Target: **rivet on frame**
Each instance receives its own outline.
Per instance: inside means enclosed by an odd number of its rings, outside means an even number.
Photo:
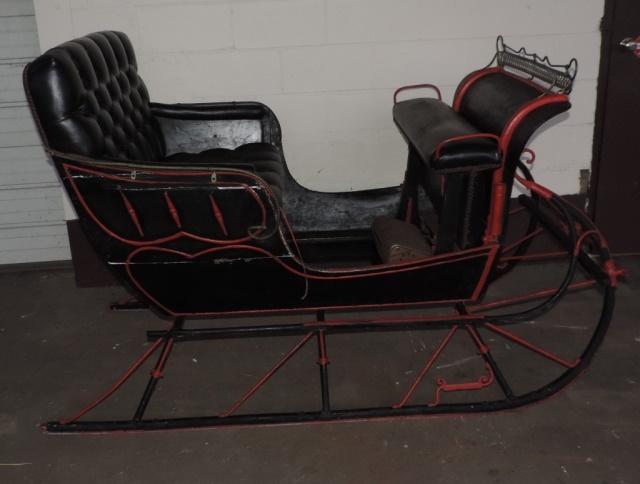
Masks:
[[[137,172],[136,170],[132,170],[130,174],[131,181],[132,180],[136,180],[137,176]]]
[[[216,183],[217,181],[217,175],[215,171],[214,170],[211,174],[211,183]]]

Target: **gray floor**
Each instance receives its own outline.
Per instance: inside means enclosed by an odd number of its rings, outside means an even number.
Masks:
[[[0,482],[86,483],[90,482],[219,483],[567,483],[630,484],[640,482],[640,287],[633,276],[640,273],[640,258],[620,261],[631,271],[627,282],[620,287],[613,325],[591,368],[557,397],[522,409],[494,414],[330,424],[165,432],[149,434],[66,436],[43,435],[38,429],[39,422],[71,413],[98,392],[144,348],[143,332],[164,324],[148,312],[110,313],[107,304],[123,294],[118,289],[75,289],[71,272],[61,271],[0,274],[1,309],[0,338],[2,369],[0,376]],[[179,348],[149,412],[174,414],[212,413],[227,405],[288,347],[264,342],[208,343],[191,343]],[[434,345],[414,332],[406,335],[345,338],[333,344],[331,369],[337,401],[345,406],[358,405],[364,396],[385,402],[400,396]],[[544,343],[562,355],[585,339],[594,292],[568,297],[546,330],[539,321],[529,324],[529,330],[547,331]],[[313,364],[280,375],[245,410],[267,409],[275,402],[283,409],[313,404],[314,391],[307,391],[318,376]],[[436,370],[450,373],[453,382],[471,378],[479,361],[452,353],[444,356]],[[96,416],[113,417],[128,415],[138,392],[113,398]],[[511,278],[506,286],[534,287],[550,273],[545,266],[532,266],[519,276]],[[531,360],[512,375],[516,383],[540,374],[542,362]],[[497,351],[516,368],[521,361],[515,349],[502,342]],[[420,398],[429,399],[434,390],[426,383]],[[128,384],[131,391],[145,380],[144,375]]]

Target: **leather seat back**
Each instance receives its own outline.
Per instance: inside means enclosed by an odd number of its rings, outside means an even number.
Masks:
[[[534,132],[550,119],[570,109],[571,105],[566,95],[557,94],[541,85],[519,76],[510,73],[501,68],[491,68],[471,73],[460,84],[456,93],[453,108],[480,131],[494,134],[500,137],[504,163],[502,177],[505,184],[507,201],[510,199],[515,172],[522,153]],[[491,180],[488,176],[484,181],[475,188],[476,197],[483,202],[473,207],[474,213],[469,219],[476,221],[483,220],[480,216],[486,209],[490,198]],[[508,202],[504,205],[502,239],[506,231]],[[479,224],[473,231],[478,239],[483,224]]]
[[[532,134],[547,121],[559,114],[570,109],[571,105],[565,95],[556,96],[544,87],[526,79],[509,73],[500,68],[493,68],[472,73],[461,82],[455,97],[454,107],[460,114],[481,131],[494,134],[503,138],[508,134],[508,144],[502,146],[505,164],[504,179],[510,192],[514,172],[518,161]],[[509,128],[510,133],[504,132]]]
[[[138,74],[135,54],[127,36],[119,32],[98,32],[63,44],[48,51],[31,63],[25,71],[24,80],[27,95],[45,145],[56,150],[93,157],[140,161],[162,159],[165,154],[164,140],[157,121],[151,113],[147,89]]]

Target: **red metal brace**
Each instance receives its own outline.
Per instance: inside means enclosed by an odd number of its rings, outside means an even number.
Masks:
[[[626,277],[626,271],[622,268],[616,265],[613,260],[607,260],[604,264],[604,269],[609,277],[611,286],[616,287],[620,277]]]
[[[164,193],[164,197],[167,204],[167,206],[172,218],[178,228],[182,228],[181,222],[178,211],[173,202],[168,192],[166,190]]]
[[[441,392],[470,391],[480,390],[489,386],[494,382],[494,374],[491,366],[487,363],[484,364],[488,374],[483,375],[476,381],[457,383],[448,383],[443,377],[439,377],[435,380],[438,386],[436,392],[434,401],[427,406],[434,407],[440,403]]]
[[[134,207],[130,201],[122,191],[119,191],[126,209],[130,217],[140,236],[144,238],[144,233],[139,219]]]

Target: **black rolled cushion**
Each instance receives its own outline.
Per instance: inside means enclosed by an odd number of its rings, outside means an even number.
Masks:
[[[275,196],[281,201],[284,179],[284,165],[282,155],[279,149],[272,145],[265,143],[250,143],[239,147],[233,150],[220,148],[212,149],[197,153],[188,153],[182,152],[173,154],[165,158],[165,161],[188,165],[219,165],[251,170],[269,184]]]
[[[394,121],[406,139],[414,148],[423,161],[432,169],[442,173],[475,169],[490,169],[500,166],[500,155],[496,140],[489,138],[478,138],[454,141],[442,145],[440,152],[436,153],[438,146],[449,138],[481,133],[446,104],[436,99],[420,98],[399,102],[395,105],[393,111]]]

